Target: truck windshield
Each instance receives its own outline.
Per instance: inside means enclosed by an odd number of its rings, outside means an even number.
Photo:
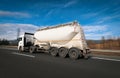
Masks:
[[[17,39],[19,40],[17,41],[22,41],[22,37],[21,37]]]

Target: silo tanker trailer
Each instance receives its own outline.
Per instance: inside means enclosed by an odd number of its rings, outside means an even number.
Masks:
[[[31,53],[36,52],[45,52],[49,53],[53,56],[59,56],[65,58],[67,56],[73,59],[78,59],[79,57],[83,57],[87,58],[89,56],[90,50],[87,45],[84,34],[83,30],[79,24],[78,22],[69,22],[71,23],[62,24],[55,26],[51,26],[38,29],[34,34],[30,33],[24,33],[24,35],[21,35],[19,39],[18,48],[19,52],[28,51]]]

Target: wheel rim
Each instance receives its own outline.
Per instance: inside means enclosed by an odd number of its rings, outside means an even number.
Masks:
[[[34,48],[30,47],[29,52],[32,53],[34,52]]]
[[[75,51],[72,51],[71,54],[73,58],[75,58],[77,54]]]

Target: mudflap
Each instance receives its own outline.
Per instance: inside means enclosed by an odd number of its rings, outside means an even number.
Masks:
[[[91,52],[90,51],[83,54],[84,58],[85,59],[89,59],[91,56]]]

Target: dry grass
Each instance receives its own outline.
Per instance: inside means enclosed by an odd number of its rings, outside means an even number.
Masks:
[[[92,49],[103,49],[116,50],[120,50],[120,36],[119,38],[115,39],[117,38],[112,38],[104,39],[97,41],[97,42],[93,40],[87,40],[87,42],[88,46]]]

